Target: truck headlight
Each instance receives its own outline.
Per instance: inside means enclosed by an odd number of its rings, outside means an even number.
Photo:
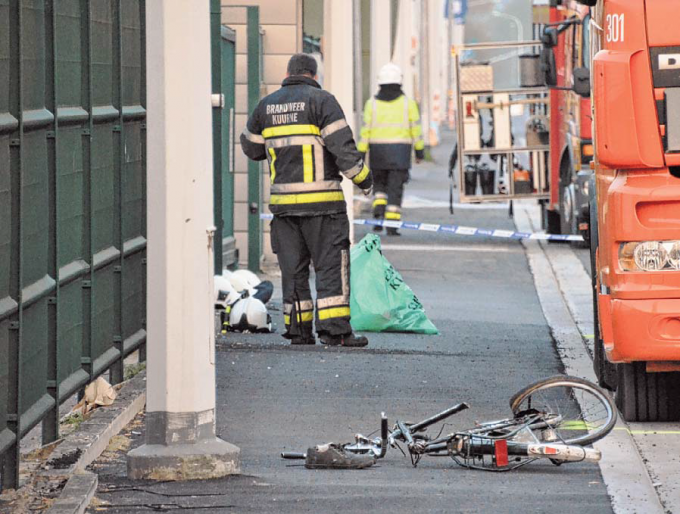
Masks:
[[[676,271],[680,270],[680,241],[647,241],[645,242],[634,242],[622,243],[619,249],[619,265],[623,271]]]

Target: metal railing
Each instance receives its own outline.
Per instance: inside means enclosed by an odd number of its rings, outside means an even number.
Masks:
[[[18,483],[20,438],[42,421],[43,443],[58,439],[59,404],[109,369],[113,383],[123,381],[123,359],[137,349],[143,350],[146,339],[146,213],[145,6],[143,0],[46,0],[42,1],[0,0],[0,464],[1,488],[15,488]]]

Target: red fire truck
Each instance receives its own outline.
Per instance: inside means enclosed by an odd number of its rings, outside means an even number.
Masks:
[[[542,62],[546,83],[550,88],[550,199],[544,202],[544,227],[551,234],[584,235],[584,242],[573,242],[574,246],[588,246],[589,208],[589,185],[592,172],[589,167],[593,154],[591,131],[591,113],[590,90],[588,83],[590,56],[590,10],[574,0],[550,0],[550,23],[545,27],[541,38],[543,43]]]
[[[596,372],[602,384],[616,390],[617,402],[625,419],[641,421],[663,421],[680,419],[680,34],[674,21],[680,17],[680,1],[670,0],[580,0],[591,8],[593,35],[591,52],[595,155],[595,176],[591,206],[591,254],[596,334],[594,351]]]

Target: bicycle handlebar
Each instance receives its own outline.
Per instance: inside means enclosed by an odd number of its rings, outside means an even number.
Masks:
[[[469,408],[469,404],[462,402],[464,403],[457,404],[433,416],[415,424],[409,426],[408,429],[409,435],[416,433],[440,421]],[[402,429],[399,422],[397,422],[397,429],[391,434],[390,439],[392,440],[400,438],[405,439]]]
[[[415,424],[410,426],[410,432],[415,433],[452,415],[467,409],[470,407],[466,402],[462,402],[447,409],[427,419]]]

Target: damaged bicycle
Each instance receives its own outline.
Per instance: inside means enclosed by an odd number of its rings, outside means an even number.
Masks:
[[[610,433],[616,423],[617,413],[615,405],[608,393],[593,383],[577,377],[558,375],[528,385],[510,398],[511,418],[478,423],[472,428],[442,435],[448,423],[442,425],[437,435],[431,436],[427,429],[470,407],[467,403],[459,403],[417,423],[397,421],[391,431],[384,412],[381,417],[380,437],[374,437],[355,434],[353,443],[320,445],[310,448],[306,453],[284,452],[280,455],[285,459],[304,459],[306,468],[321,469],[366,468],[385,457],[390,446],[409,456],[414,467],[425,457],[448,457],[461,467],[491,471],[506,471],[513,470],[540,459],[548,459],[555,465],[572,462],[599,462],[602,452],[589,446]]]

